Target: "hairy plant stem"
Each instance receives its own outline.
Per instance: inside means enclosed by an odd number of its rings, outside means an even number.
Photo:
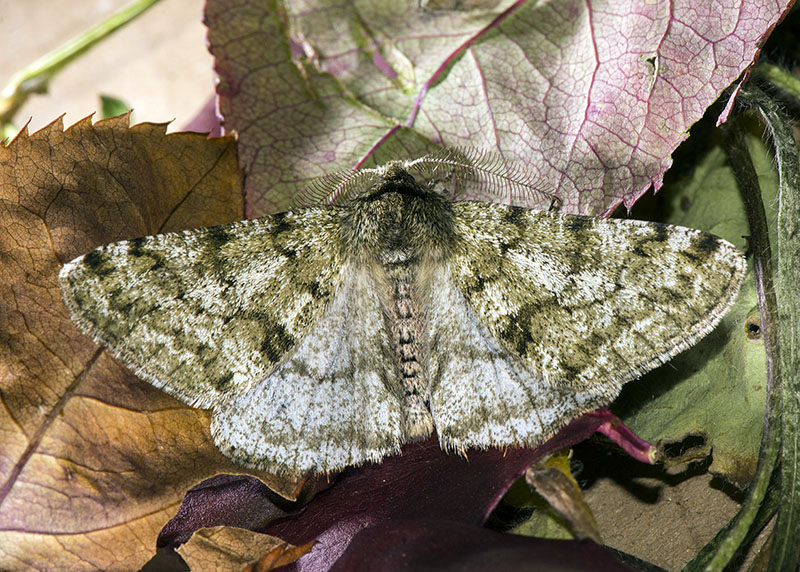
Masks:
[[[779,379],[781,394],[781,486],[778,518],[773,535],[772,551],[768,571],[773,572],[796,572],[800,559],[800,266],[800,159],[790,123],[774,100],[758,89],[749,88],[746,95],[762,117],[773,142],[779,177],[777,232],[777,254],[778,270],[775,291],[778,303]]]
[[[800,416],[800,358],[799,354],[800,302],[796,285],[800,283],[798,232],[800,225],[797,194],[800,180],[797,149],[788,123],[781,115],[775,102],[757,88],[746,86],[739,93],[739,103],[758,110],[772,137],[779,170],[778,259],[778,275],[774,274],[767,222],[757,177],[745,142],[745,131],[737,120],[728,129],[726,140],[731,165],[735,173],[745,202],[750,230],[750,240],[766,356],[767,378],[767,399],[759,458],[755,475],[740,511],[686,567],[686,571],[722,571],[742,547],[749,542],[777,509],[779,516],[774,532],[769,572],[796,572],[800,553],[797,530],[800,514],[798,431]],[[768,489],[780,486],[780,491]]]

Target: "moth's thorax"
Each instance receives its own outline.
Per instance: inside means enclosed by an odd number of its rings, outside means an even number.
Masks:
[[[363,259],[378,261],[384,264],[403,261],[408,262],[429,258],[441,259],[449,250],[453,241],[454,231],[452,204],[445,198],[422,187],[407,172],[399,168],[389,169],[382,179],[376,184],[368,195],[353,201],[345,212],[345,245],[348,252]]]

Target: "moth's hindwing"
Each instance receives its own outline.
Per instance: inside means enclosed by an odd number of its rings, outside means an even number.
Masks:
[[[746,269],[744,257],[729,243],[705,232],[655,223],[565,215],[485,203],[462,202],[454,204],[457,237],[448,270],[435,279],[431,311],[431,396],[431,411],[443,445],[452,449],[542,442],[570,420],[591,409],[608,405],[617,395],[622,384],[663,363],[707,334],[733,304]]]
[[[266,379],[244,392],[229,396],[216,406],[212,426],[218,445],[227,455],[248,465],[295,474],[333,471],[370,461],[378,461],[390,454],[397,453],[406,441],[405,413],[396,360],[373,276],[365,266],[346,264],[342,271],[340,285],[323,315],[284,363]]]

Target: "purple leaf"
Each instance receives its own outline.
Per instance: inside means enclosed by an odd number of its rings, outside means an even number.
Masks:
[[[219,525],[237,526],[276,536],[293,544],[300,544],[316,539],[317,543],[309,554],[299,561],[300,570],[326,570],[345,550],[355,535],[367,527],[418,519],[441,519],[474,527],[480,527],[511,484],[528,466],[544,456],[584,440],[604,425],[621,423],[609,412],[602,410],[586,415],[572,422],[551,439],[537,448],[492,449],[468,452],[468,458],[443,452],[435,438],[407,445],[401,455],[389,457],[380,464],[370,464],[344,471],[331,488],[321,493],[305,508],[292,514],[278,507],[283,504],[258,481],[244,477],[220,477],[212,479],[189,491],[178,513],[163,530],[159,538],[159,546],[181,544],[198,528]]]
[[[192,534],[200,528],[224,525],[256,530],[262,527],[271,520],[283,517],[290,513],[282,509],[280,497],[259,480],[251,476],[221,474],[206,480],[189,490],[186,494],[178,512],[164,527],[158,537],[157,546],[162,547],[170,545],[176,546],[188,541]]]
[[[206,133],[211,137],[220,137],[222,130],[221,119],[216,111],[217,99],[215,96],[210,98],[204,106],[191,121],[184,126],[183,130],[201,133]]]
[[[442,451],[435,437],[405,446],[402,455],[385,458],[381,464],[371,464],[344,472],[337,481],[336,486],[321,494],[297,517],[270,524],[265,531],[294,544],[300,544],[321,536],[328,540],[345,538],[349,540],[355,530],[383,521],[418,518],[445,518],[478,525],[483,523],[512,482],[532,463],[544,456],[586,439],[605,420],[590,413],[572,422],[554,437],[537,448],[470,450],[467,458]]]
[[[590,541],[575,541],[533,538],[500,533],[451,521],[429,519],[387,523],[367,528],[358,533],[339,560],[330,568],[330,572],[341,572],[349,570],[396,570],[474,572],[489,570],[530,570],[534,564],[537,571],[624,572],[629,571],[608,550]],[[324,569],[300,565],[301,559],[297,567],[305,572]]]

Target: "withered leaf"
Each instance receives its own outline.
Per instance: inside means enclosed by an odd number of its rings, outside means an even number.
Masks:
[[[190,133],[166,134],[166,125],[144,124],[128,127],[128,115],[94,123],[88,117],[65,131],[60,119],[30,136],[25,130],[0,151],[0,258],[3,270],[0,280],[0,426],[3,437],[0,458],[0,569],[14,569],[31,562],[47,562],[50,569],[89,570],[135,570],[154,554],[156,538],[164,523],[174,514],[186,490],[201,480],[221,472],[239,472],[213,445],[208,434],[208,417],[205,411],[190,409],[132,376],[72,325],[62,304],[56,278],[62,263],[101,244],[142,235],[233,221],[242,217],[241,179],[232,138],[208,139],[205,135]]]

